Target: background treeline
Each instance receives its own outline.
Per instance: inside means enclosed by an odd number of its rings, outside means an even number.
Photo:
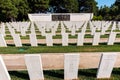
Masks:
[[[110,6],[112,7],[103,6],[100,8],[98,8],[97,3],[95,0],[0,0],[0,21],[19,21],[28,20],[28,15],[26,14],[31,13],[84,13],[93,12],[95,16],[94,17],[93,19],[96,20],[120,20],[120,1],[118,0],[116,0],[114,4],[112,5]]]

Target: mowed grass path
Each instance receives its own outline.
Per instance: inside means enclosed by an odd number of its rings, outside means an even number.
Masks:
[[[0,47],[0,54],[19,54],[17,53],[26,54],[43,53],[63,53],[78,52],[120,52],[120,44],[110,45],[109,46],[105,44],[101,44],[97,46],[93,46],[90,44],[89,44],[82,46],[77,46],[73,44],[72,44],[68,46],[62,46],[61,48],[61,45],[55,45],[51,47],[46,46],[44,45],[40,45],[37,47],[33,47],[26,45],[28,46],[24,45],[23,47],[7,46],[9,47]]]

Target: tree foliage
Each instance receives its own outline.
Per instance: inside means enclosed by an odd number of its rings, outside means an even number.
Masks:
[[[28,13],[88,13],[93,12],[95,16],[94,17],[93,19],[100,20],[104,19],[105,20],[120,20],[120,0],[116,0],[110,7],[106,6],[106,5],[99,8],[98,8],[96,0],[0,0],[0,21],[14,21],[19,20],[17,21],[27,20]]]
[[[17,18],[18,13],[18,9],[14,6],[16,5],[13,5],[11,0],[0,0],[0,20],[3,21],[10,21],[8,20],[12,21],[16,18]]]
[[[47,12],[47,11],[49,7],[49,0],[28,0],[29,6],[31,8],[31,12],[34,13],[43,13]]]
[[[102,16],[104,20],[120,20],[120,12],[119,14],[120,10],[120,1],[118,0],[116,0],[114,4],[113,4],[109,7],[105,5],[100,8],[98,14],[99,15],[101,15]]]
[[[66,12],[73,13],[78,13],[79,11],[79,7],[78,0],[64,0],[64,8],[68,11]]]

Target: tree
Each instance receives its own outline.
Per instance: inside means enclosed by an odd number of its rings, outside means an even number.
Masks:
[[[31,9],[31,12],[34,13],[46,13],[48,11],[49,5],[49,0],[28,0],[29,5]]]
[[[30,10],[27,0],[12,0],[12,3],[18,10],[17,20],[24,20],[25,19],[26,21],[29,11],[30,13]]]
[[[18,14],[18,9],[13,5],[11,0],[0,0],[0,15],[1,19],[0,17],[1,21],[12,21],[16,19]]]
[[[50,6],[51,12],[58,13],[78,13],[79,11],[79,9],[78,0],[50,0]]]
[[[85,12],[90,13],[91,12],[95,14],[96,16],[98,11],[97,2],[94,0],[78,0],[79,2],[79,7],[80,11],[79,9],[80,12],[84,12],[87,13]]]
[[[64,0],[64,8],[70,13],[78,13],[79,11],[79,9],[78,0]]]
[[[64,2],[64,0],[50,0],[49,6],[50,5],[49,11],[53,13],[66,13],[66,11],[64,7],[63,8]]]

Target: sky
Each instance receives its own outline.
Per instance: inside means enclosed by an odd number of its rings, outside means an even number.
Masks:
[[[116,1],[114,0],[96,0],[98,3],[98,7],[106,5],[110,7],[111,5],[112,4]]]

